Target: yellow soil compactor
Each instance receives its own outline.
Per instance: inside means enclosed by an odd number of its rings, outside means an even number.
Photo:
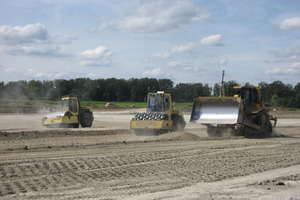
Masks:
[[[207,131],[208,135],[213,137],[220,136],[224,136],[224,134],[236,135],[240,135],[248,137],[269,137],[272,133],[272,126],[276,127],[277,118],[269,114],[269,105],[261,101],[261,95],[259,87],[246,87],[234,86],[235,95],[232,97],[225,96],[215,97],[200,97],[194,98],[190,121],[190,122],[202,124],[207,126]],[[274,121],[273,125],[270,121]]]
[[[157,93],[149,93],[147,96],[147,112],[140,112],[136,113],[135,117],[130,121],[130,129],[134,130],[137,136],[138,135],[159,134],[164,132],[173,131],[183,131],[186,123],[185,123],[183,114],[179,110],[179,109],[175,107],[172,101],[171,95],[162,91],[158,91]]]
[[[47,127],[50,128],[78,128],[80,123],[82,127],[91,127],[93,122],[94,118],[92,110],[87,107],[80,106],[80,102],[77,96],[73,96],[67,95],[69,96],[63,96],[61,100],[62,100],[62,108],[64,112],[60,114],[54,114],[57,116],[49,117],[43,117],[42,120],[42,125]]]

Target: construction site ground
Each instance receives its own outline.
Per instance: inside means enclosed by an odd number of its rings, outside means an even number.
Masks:
[[[285,112],[272,113],[278,116],[278,122],[271,138],[248,138],[240,137],[208,138],[205,126],[189,123],[189,112],[184,113],[187,124],[184,132],[167,133],[157,136],[136,136],[129,128],[129,121],[139,109],[118,110],[94,110],[95,120],[91,128],[66,129],[48,129],[41,126],[41,117],[46,116],[44,112],[32,114],[18,114],[14,113],[0,114],[0,199],[169,199],[282,199],[293,200],[300,199],[300,114]]]

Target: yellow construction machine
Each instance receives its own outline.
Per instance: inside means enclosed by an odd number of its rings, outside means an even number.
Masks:
[[[80,102],[78,97],[77,96],[73,96],[67,95],[69,96],[63,96],[61,100],[62,100],[62,105],[63,113],[55,113],[51,115],[53,116],[43,117],[42,120],[42,125],[47,127],[50,128],[78,128],[80,123],[82,127],[91,127],[94,119],[92,110],[87,107],[80,106]]]
[[[175,106],[172,102],[171,94],[162,92],[161,90],[156,93],[148,93],[147,98],[147,112],[140,112],[136,113],[135,117],[130,121],[130,129],[134,130],[136,135],[140,135],[157,134],[169,131],[183,131],[186,123],[185,123],[183,114]]]
[[[269,137],[272,133],[272,127],[276,127],[277,117],[269,114],[269,105],[261,101],[261,95],[259,87],[249,86],[242,87],[240,86],[234,86],[234,96],[229,97],[221,95],[218,97],[200,97],[194,98],[190,121],[190,122],[202,124],[207,126],[207,131],[208,135],[214,137],[219,136],[223,136],[228,134],[233,135],[242,135],[247,137],[258,136]],[[223,71],[222,83],[223,83],[224,73]],[[274,121],[272,126],[271,121]]]

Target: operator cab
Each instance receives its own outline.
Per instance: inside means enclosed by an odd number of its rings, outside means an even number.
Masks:
[[[77,113],[78,111],[78,105],[77,100],[76,98],[68,97],[63,97],[62,100],[62,104],[63,110],[68,111],[72,111],[70,112]]]
[[[244,106],[244,110],[247,111],[250,109],[252,101],[253,102],[258,102],[258,93],[256,88],[254,87],[240,87],[236,86],[235,88],[234,86],[234,96],[236,96],[240,97],[243,101]]]
[[[169,96],[164,96],[163,94],[159,93],[150,93],[148,97],[147,107],[147,111],[150,112],[164,112],[169,110],[170,105],[170,101]]]

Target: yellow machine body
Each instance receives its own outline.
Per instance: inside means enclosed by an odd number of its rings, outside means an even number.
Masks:
[[[261,101],[261,95],[259,87],[249,86],[242,87],[240,86],[234,86],[235,95],[231,97],[226,96],[212,97],[200,97],[194,98],[192,111],[191,114],[190,122],[202,124],[208,126],[208,134],[210,134],[212,129],[214,133],[217,127],[230,127],[234,129],[241,129],[238,133],[243,135],[250,129],[265,133],[268,135],[272,133],[272,128],[270,120],[274,120],[274,126],[276,125],[277,117],[269,115],[269,105]]]
[[[74,124],[79,123],[78,118],[76,115],[71,116],[67,116],[63,115],[65,116],[57,116],[52,118],[48,118],[46,117],[42,119],[42,125],[44,126],[53,125],[57,125],[66,124],[64,125],[70,124]]]
[[[134,118],[130,122],[130,128],[140,133],[144,130],[163,131],[183,131],[185,124],[184,118],[183,114],[179,110],[179,109],[175,107],[172,101],[171,94],[162,92],[158,92],[156,93],[149,93],[147,96],[147,112],[137,113]]]
[[[152,121],[148,120],[150,121],[130,121],[130,128],[133,129],[144,129],[161,130],[171,130],[173,125],[173,122],[170,120],[156,121]]]
[[[86,107],[81,107],[80,104],[79,100],[77,96],[63,96],[61,100],[62,102],[62,107],[63,113],[56,114],[56,116],[43,117],[42,120],[42,125],[50,128],[53,127],[76,128],[78,128],[80,123],[83,127],[90,127],[94,118],[93,115],[92,110]]]

